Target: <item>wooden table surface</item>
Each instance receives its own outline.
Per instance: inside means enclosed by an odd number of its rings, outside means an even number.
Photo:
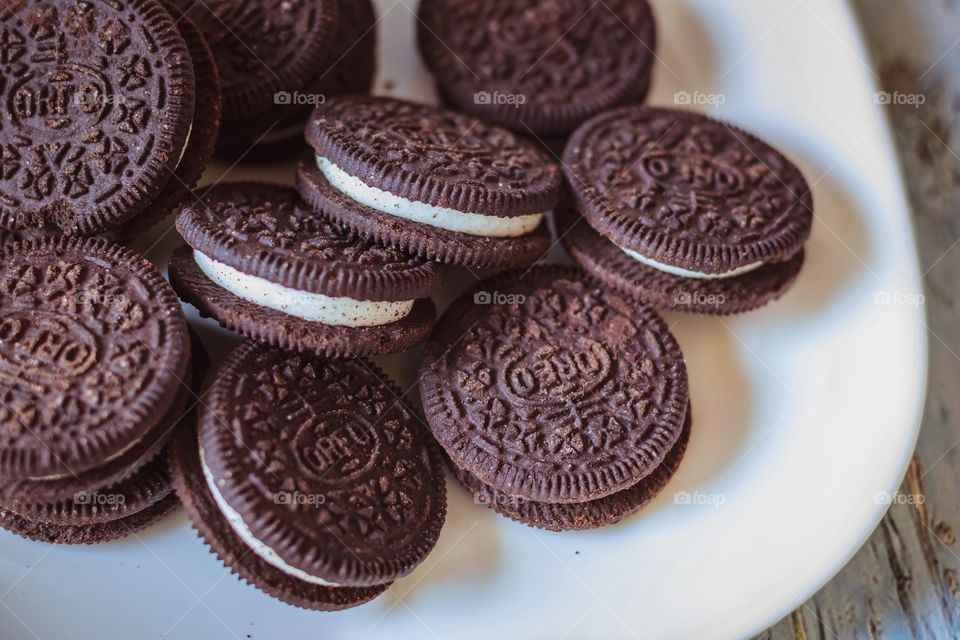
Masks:
[[[919,97],[920,105],[904,104],[888,108],[913,209],[925,290],[930,362],[926,407],[919,442],[901,489],[907,500],[893,505],[871,538],[842,571],[816,595],[759,637],[774,640],[873,638],[896,639],[916,638],[941,640],[960,637],[960,545],[956,544],[960,517],[958,470],[960,466],[960,281],[960,0],[852,0],[859,15],[872,60],[866,60],[884,91]]]

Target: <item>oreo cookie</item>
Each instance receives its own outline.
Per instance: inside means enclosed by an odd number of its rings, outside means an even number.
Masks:
[[[179,431],[171,453],[175,487],[197,531],[230,570],[266,593],[293,605],[318,610],[342,609],[366,602],[383,592],[392,581],[412,571],[434,547],[445,518],[446,498],[442,459],[412,413],[398,400],[399,394],[377,369],[362,361],[331,361],[300,353],[280,351],[248,342],[235,348],[213,373],[196,432]]]
[[[564,154],[564,167],[573,197],[573,208],[562,207],[557,223],[569,252],[592,276],[615,289],[661,308],[707,313],[732,313],[754,309],[782,295],[796,279],[804,259],[803,246],[809,235],[813,218],[812,191],[800,172],[785,156],[754,136],[728,124],[688,111],[636,106],[604,113],[587,122],[573,134]],[[578,223],[578,210],[590,226]]]
[[[368,238],[407,250],[427,259],[479,267],[515,266],[535,262],[548,251],[551,239],[543,216],[557,203],[561,184],[560,170],[543,151],[511,133],[459,113],[387,98],[352,97],[332,99],[314,111],[305,134],[314,154],[301,160],[297,182],[301,195],[320,212]]]
[[[530,501],[501,493],[484,484],[471,473],[452,465],[453,473],[463,487],[473,495],[475,502],[486,505],[502,515],[527,525],[553,531],[584,530],[615,524],[637,512],[663,490],[678,468],[685,452],[691,428],[692,416],[688,406],[685,426],[679,438],[662,462],[653,472],[627,489],[598,499],[581,503],[549,503]]]
[[[371,0],[339,0],[338,19],[326,61],[312,77],[305,79],[296,91],[285,90],[276,93],[273,107],[264,113],[232,122],[229,130],[224,132],[217,145],[217,155],[223,158],[256,162],[271,162],[299,157],[307,148],[304,138],[304,126],[315,104],[338,95],[368,94],[371,90],[376,69],[376,54],[377,44],[376,15]]]
[[[527,270],[514,270],[478,283],[447,310],[428,342],[421,367],[420,396],[429,426],[463,479],[474,480],[500,495],[525,501],[513,514],[536,525],[563,528],[610,522],[630,510],[622,506],[590,515],[599,500],[610,500],[654,475],[681,440],[688,412],[687,374],[680,347],[661,318],[651,309],[591,284],[577,268],[541,265]],[[553,511],[533,504],[578,505]],[[647,497],[640,489],[629,504],[636,506]]]
[[[170,13],[155,0],[118,0],[109,4],[17,2],[0,9],[0,27],[5,35],[3,63],[0,67],[0,100],[9,107],[3,110],[4,135],[0,145],[0,227],[10,230],[28,230],[52,227],[73,235],[91,235],[116,226],[144,211],[154,200],[168,201],[181,191],[179,182],[170,179],[178,171],[181,179],[197,174],[195,165],[205,162],[202,144],[187,145],[193,123],[197,140],[210,135],[210,114],[198,113],[197,76],[191,50],[199,47],[188,24],[184,29],[193,45],[189,46]]]
[[[404,351],[425,340],[435,322],[436,310],[429,297],[441,280],[440,266],[362,239],[319,215],[301,203],[295,191],[284,187],[253,183],[228,183],[215,187],[203,196],[203,202],[189,203],[178,217],[177,227],[188,246],[175,252],[169,268],[171,282],[181,297],[231,330],[275,346],[337,357]]]
[[[423,59],[434,74],[439,90],[447,101],[457,109],[510,128],[525,135],[554,136],[568,134],[589,117],[610,108],[644,101],[649,88],[656,44],[654,17],[646,0],[566,0],[550,2],[531,0],[424,0],[420,3],[418,40]]]
[[[191,357],[186,322],[175,294],[153,265],[134,252],[98,239],[46,239],[13,243],[0,254],[0,477],[3,481],[0,491],[3,501],[54,502],[71,498],[76,494],[123,482],[159,452],[171,430],[188,408]]]

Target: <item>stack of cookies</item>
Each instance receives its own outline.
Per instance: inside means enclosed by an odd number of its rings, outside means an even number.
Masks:
[[[524,524],[552,530],[587,529],[614,523],[635,512],[661,490],[676,470],[686,446],[691,422],[686,368],[679,346],[662,319],[653,311],[589,282],[578,269],[558,265],[506,272],[479,283],[451,305],[428,343],[421,366],[421,400],[432,432],[449,457],[455,474],[480,503]]]
[[[153,265],[130,251],[99,239],[42,239],[15,244],[0,254],[0,448],[0,525],[26,537],[53,542],[97,542],[130,534],[169,513],[176,505],[163,447],[176,427],[190,419],[194,396],[189,385],[202,354],[193,359],[187,326],[174,293]]]

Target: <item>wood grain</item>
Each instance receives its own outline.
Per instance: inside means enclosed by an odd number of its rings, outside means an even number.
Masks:
[[[960,523],[960,494],[957,470],[960,466],[960,313],[960,92],[960,3],[956,0],[852,0],[862,22],[875,73],[884,90],[923,97],[923,104],[888,106],[913,210],[924,278],[930,354],[929,384],[921,437],[901,489],[902,503],[895,503],[867,543],[833,581],[795,611],[759,637],[769,640],[804,639],[944,639],[960,637],[960,554],[955,533]]]

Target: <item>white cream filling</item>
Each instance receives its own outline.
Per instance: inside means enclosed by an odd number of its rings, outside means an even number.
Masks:
[[[763,266],[764,262],[758,262],[738,267],[727,272],[710,274],[689,270],[659,262],[633,250],[624,247],[620,247],[628,256],[644,264],[669,274],[687,278],[708,280],[721,279],[732,277],[744,274]]]
[[[409,315],[416,300],[398,301],[364,301],[346,297],[334,297],[302,291],[280,285],[259,277],[243,273],[198,251],[194,251],[194,260],[203,273],[217,285],[244,299],[264,307],[268,307],[305,320],[318,322],[328,325],[356,327],[380,326],[395,322]]]
[[[227,502],[219,490],[211,472],[204,459],[204,451],[201,447],[200,456],[202,470],[208,487],[217,506],[241,541],[266,562],[289,575],[303,581],[319,585],[336,587],[341,585],[310,574],[288,564],[270,547],[257,538],[239,515]]]
[[[350,175],[325,157],[316,156],[317,165],[330,185],[356,202],[381,212],[415,222],[470,235],[498,238],[523,236],[533,231],[541,224],[544,214],[538,213],[512,217],[499,217],[460,211],[407,199],[364,183],[360,178]]]

